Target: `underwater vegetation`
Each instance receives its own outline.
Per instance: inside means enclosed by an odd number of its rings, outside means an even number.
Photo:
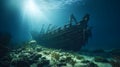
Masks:
[[[6,54],[3,58],[0,58],[0,67],[120,67],[120,56],[116,55],[110,57],[112,58],[107,58],[100,56],[89,56],[79,53],[71,51],[67,51],[60,49],[47,48],[39,45],[38,43],[37,45],[37,42],[33,40],[34,41],[28,41],[30,42],[23,44],[26,46],[23,46],[17,49],[15,49]],[[101,54],[101,51],[100,52]]]

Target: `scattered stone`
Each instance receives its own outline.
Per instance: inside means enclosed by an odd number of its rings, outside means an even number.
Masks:
[[[45,60],[46,60],[46,57],[43,57],[40,59]]]
[[[33,60],[37,60],[42,57],[42,54],[36,54],[33,58]]]
[[[27,43],[29,44],[36,44],[37,43],[36,40],[32,40]]]
[[[66,56],[66,61],[69,62],[73,60],[69,55],[67,58]]]
[[[62,62],[66,62],[66,59],[64,58],[62,58],[58,61]]]
[[[13,52],[13,51],[8,54],[8,56],[5,56],[2,60],[3,63],[0,62],[0,67],[98,67],[98,65],[86,59],[86,57],[82,56],[81,56],[78,54],[74,52],[75,53],[71,52],[73,53],[67,52],[63,52],[60,50],[53,49],[49,49],[44,47],[38,46],[40,45],[34,45],[33,43],[34,47],[31,46],[27,47],[23,48],[25,49],[19,50],[17,52]],[[116,56],[112,57],[115,61],[112,61],[109,63],[114,67],[116,67],[116,64],[118,67],[120,63],[119,62],[120,57],[115,55]],[[110,60],[109,61],[105,58],[98,56],[100,57],[95,57],[94,60],[96,62],[103,62],[101,63],[105,62],[104,63],[111,61]]]
[[[55,59],[55,60],[59,60],[60,56],[60,54],[55,52],[54,51],[51,55],[51,57]]]
[[[48,51],[43,51],[43,54],[48,55],[51,53]]]
[[[72,59],[72,61],[71,59],[69,63],[74,67],[74,66],[76,63],[76,61]]]
[[[34,49],[38,52],[42,51],[42,48],[41,47],[37,47]]]
[[[30,53],[29,53],[25,52],[27,53],[22,53],[21,56],[22,57],[28,58],[30,55]]]

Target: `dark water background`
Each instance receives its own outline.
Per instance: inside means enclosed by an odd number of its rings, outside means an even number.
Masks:
[[[67,20],[68,22],[68,16],[72,13],[76,16],[77,20],[79,20],[87,13],[91,14],[90,15],[90,18],[89,25],[93,27],[93,32],[92,30],[93,35],[91,39],[90,37],[88,44],[86,44],[85,48],[94,49],[100,48],[107,49],[119,48],[120,46],[120,13],[120,1],[118,0],[83,0],[83,5],[77,4],[72,4],[66,7],[68,8],[54,11],[54,13],[50,18],[52,22],[54,22],[53,24],[59,25],[63,25]],[[30,37],[29,32],[30,32],[29,30],[30,28],[29,23],[27,23],[23,25],[21,23],[21,14],[19,9],[12,10],[8,10],[4,5],[7,1],[8,0],[0,0],[0,32],[7,32],[11,34],[12,36],[11,42],[14,43],[20,43],[29,40]]]

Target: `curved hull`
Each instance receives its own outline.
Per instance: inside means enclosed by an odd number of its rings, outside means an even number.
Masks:
[[[87,25],[88,20],[85,20],[86,17],[84,17],[83,20],[78,23],[74,25],[70,24],[66,25],[61,29],[61,28],[56,29],[56,30],[48,32],[44,34],[38,34],[40,35],[33,39],[37,40],[38,43],[44,46],[51,48],[62,49],[67,50],[71,50],[76,51],[80,50],[81,47],[87,43],[88,39],[91,35],[91,30]]]

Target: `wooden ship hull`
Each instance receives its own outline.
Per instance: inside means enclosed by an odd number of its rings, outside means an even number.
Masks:
[[[51,48],[61,49],[68,50],[76,51],[80,50],[80,48],[86,44],[88,40],[91,35],[91,28],[87,25],[88,23],[89,17],[88,13],[87,16],[86,14],[80,22],[77,22],[73,14],[72,16],[71,14],[70,19],[70,23],[68,25],[64,25],[63,29],[62,27],[56,28],[58,29],[52,30],[53,31],[47,30],[47,31],[46,33],[42,33],[43,29],[44,28],[42,28],[40,33],[36,35],[34,35],[34,32],[32,35],[35,40],[40,44],[43,46]],[[74,20],[75,24],[73,26],[73,22]],[[48,29],[50,28],[50,24],[48,27]]]

